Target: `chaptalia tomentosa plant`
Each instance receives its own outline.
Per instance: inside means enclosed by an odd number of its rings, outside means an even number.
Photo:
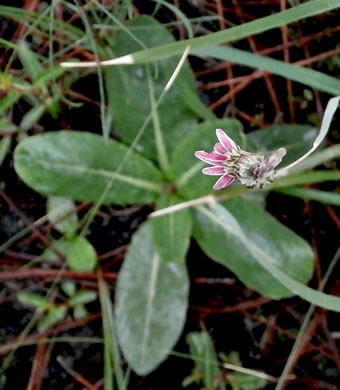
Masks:
[[[242,184],[250,188],[262,188],[267,184],[273,182],[275,173],[274,169],[282,160],[286,153],[286,149],[282,147],[272,153],[267,157],[259,153],[253,153],[242,150],[222,129],[216,129],[216,136],[220,142],[215,144],[213,152],[208,153],[204,151],[196,151],[195,156],[199,159],[214,166],[212,167],[203,168],[202,173],[208,175],[222,175],[218,180],[213,187],[214,190],[222,189],[230,185],[236,178]]]

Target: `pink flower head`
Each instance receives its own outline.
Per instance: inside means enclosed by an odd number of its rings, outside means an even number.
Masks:
[[[267,157],[258,153],[252,153],[242,150],[222,129],[216,129],[216,133],[219,143],[216,143],[212,152],[208,153],[204,151],[199,151],[195,152],[195,156],[199,159],[213,166],[203,168],[202,173],[206,175],[212,175],[221,176],[217,181],[213,187],[214,190],[222,189],[230,185],[236,178],[242,184],[250,188],[262,188],[265,184],[273,182],[275,172],[274,168],[281,162],[283,157],[286,153],[285,147],[273,152]]]

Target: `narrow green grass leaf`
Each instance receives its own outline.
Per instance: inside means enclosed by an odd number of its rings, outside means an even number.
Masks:
[[[189,39],[193,38],[194,34],[193,35],[193,30],[189,21],[186,15],[178,8],[170,3],[166,1],[160,0],[152,0],[170,9],[178,18],[182,22],[186,29],[188,34]]]
[[[336,181],[340,180],[340,171],[324,170],[320,170],[318,171],[312,171],[292,174],[288,176],[284,176],[277,179],[271,187],[274,191],[276,188],[286,187],[305,184],[313,183],[317,183],[329,181]]]
[[[29,48],[26,42],[25,41],[21,41],[18,45],[18,53],[24,69],[27,72],[30,77],[32,81],[35,81],[40,71],[42,70],[40,64],[39,60],[37,58],[36,54],[31,50]]]
[[[306,160],[308,156],[312,154],[319,146],[325,138],[329,130],[334,114],[338,107],[340,99],[340,95],[332,98],[328,101],[324,115],[322,121],[320,130],[311,147],[310,150],[298,159],[289,165],[279,170],[276,174],[276,176],[281,176],[286,175],[288,171],[295,167],[298,167],[302,162]]]
[[[292,169],[292,171],[297,172],[303,171],[306,170],[311,169],[324,163],[335,159],[340,157],[340,145],[334,145],[322,150],[314,153],[314,154],[307,158]]]
[[[103,327],[104,357],[104,390],[110,390],[114,389],[114,377],[113,372],[115,374],[118,390],[125,390],[124,381],[124,375],[121,366],[121,358],[117,343],[115,325],[113,315],[113,308],[110,296],[110,291],[99,270],[98,275],[99,294],[101,306]]]
[[[43,104],[39,102],[23,115],[22,119],[19,125],[19,127],[22,131],[26,131],[30,129],[36,125],[39,121],[45,112],[46,108],[44,104]]]
[[[11,18],[19,22],[25,21],[26,23],[30,23],[35,24],[34,29],[35,30],[47,38],[49,37],[50,22],[50,18],[48,12],[44,15],[38,12],[29,11],[21,8],[8,6],[0,5],[0,16]],[[84,34],[82,30],[70,24],[57,19],[54,21],[55,29],[63,32],[63,36],[66,36],[69,41],[76,41],[82,38]],[[58,37],[58,41],[62,41],[66,42],[62,38]]]
[[[33,84],[33,88],[41,88],[51,81],[59,77],[64,73],[65,73],[65,69],[57,65],[46,70],[42,70],[42,71],[38,73]]]
[[[221,373],[217,356],[212,339],[209,333],[205,331],[200,332],[192,332],[187,335],[186,340],[190,347],[190,353],[195,363],[195,367],[194,371],[198,373],[202,373],[202,378],[201,380],[204,385],[204,389],[212,389],[216,388],[215,384]]]
[[[300,198],[306,200],[312,200],[331,205],[340,206],[340,193],[335,193],[305,188],[289,187],[287,188],[279,188],[274,191],[287,195]]]
[[[19,99],[21,95],[21,94],[19,91],[15,90],[10,90],[5,97],[1,99],[0,104],[0,115],[2,115],[16,103]]]
[[[221,46],[214,46],[206,48],[191,51],[191,54],[202,56],[207,56],[244,65],[249,67],[268,71],[272,73],[317,89],[328,93],[332,95],[340,95],[340,80],[317,71],[288,63],[267,57],[254,54],[231,47]]]
[[[100,59],[99,54],[100,50],[99,50],[97,42],[92,31],[92,28],[88,20],[87,14],[85,13],[78,0],[74,0],[79,14],[82,21],[84,25],[86,34],[88,38],[97,63],[96,70],[97,75],[98,79],[98,85],[100,97],[100,112],[102,132],[104,139],[107,141],[109,137],[110,128],[106,120],[105,121],[106,115],[106,110],[105,93],[103,73],[101,66],[99,64]]]
[[[339,0],[311,0],[307,2],[278,13],[271,15],[246,23],[221,31],[196,38],[168,44],[157,47],[139,51],[131,54],[135,64],[151,62],[162,59],[181,54],[187,45],[190,45],[193,50],[239,40],[257,34],[288,24],[335,9],[339,7]]]

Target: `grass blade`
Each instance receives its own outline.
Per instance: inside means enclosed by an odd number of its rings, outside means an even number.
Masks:
[[[287,188],[280,188],[275,191],[286,195],[291,196],[297,197],[306,200],[312,200],[331,205],[340,206],[340,194],[306,188],[289,187]]]
[[[192,54],[208,56],[219,59],[236,63],[254,68],[268,71],[272,73],[318,89],[333,95],[340,95],[340,80],[317,71],[270,58],[254,54],[230,47],[220,46],[210,47],[192,51]],[[337,103],[332,100],[332,107]]]
[[[124,375],[120,365],[120,354],[116,340],[113,316],[112,305],[108,288],[106,282],[104,281],[100,271],[98,271],[98,277],[99,293],[102,313],[104,346],[104,390],[112,390],[114,387],[114,383],[113,372],[115,372],[118,389],[123,390]]]
[[[102,65],[126,64],[139,63],[146,63],[178,55],[180,55],[189,44],[193,50],[238,40],[276,28],[299,20],[326,12],[340,7],[339,0],[312,0],[278,13],[271,15],[218,32],[203,36],[139,51],[116,59],[101,62]],[[60,65],[67,67],[83,67],[96,66],[96,62],[70,63],[67,62]]]

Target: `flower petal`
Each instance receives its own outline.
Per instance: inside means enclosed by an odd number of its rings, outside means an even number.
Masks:
[[[216,143],[214,147],[214,150],[219,153],[221,154],[225,154],[227,151],[223,146],[222,144],[218,143]]]
[[[220,164],[227,159],[226,158],[225,156],[215,152],[208,153],[204,151],[198,151],[196,152],[195,153],[195,157],[207,163],[212,164]]]
[[[202,170],[202,173],[206,175],[223,175],[225,172],[223,167],[207,167]]]
[[[218,180],[213,187],[214,190],[219,190],[224,188],[230,185],[234,180],[234,178],[228,175],[225,175],[218,179]]]
[[[232,150],[237,148],[237,146],[233,140],[221,129],[216,129],[216,135],[218,139],[222,145],[226,150],[231,152]]]

